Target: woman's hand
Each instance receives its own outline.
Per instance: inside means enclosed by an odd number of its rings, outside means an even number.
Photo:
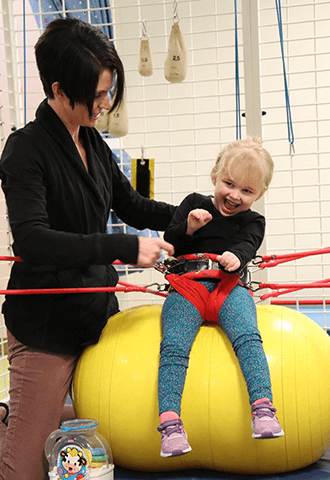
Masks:
[[[191,235],[197,230],[204,226],[212,220],[212,216],[207,210],[201,209],[196,209],[191,211],[190,210],[187,221],[187,229],[186,233],[187,235]]]
[[[138,254],[137,265],[143,267],[153,267],[154,265],[161,255],[161,251],[162,249],[168,252],[168,255],[171,256],[174,254],[174,249],[173,245],[159,238],[154,238],[138,237],[139,243],[139,250]]]
[[[241,263],[237,256],[232,253],[228,251],[227,251],[220,255],[218,256],[216,260],[224,267],[224,269],[230,272],[237,270],[240,267]]]

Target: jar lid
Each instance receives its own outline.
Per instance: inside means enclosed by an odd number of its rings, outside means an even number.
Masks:
[[[64,430],[65,431],[77,430],[93,428],[98,426],[98,422],[96,420],[92,419],[72,419],[74,420],[69,420],[62,423],[60,427],[60,429]]]

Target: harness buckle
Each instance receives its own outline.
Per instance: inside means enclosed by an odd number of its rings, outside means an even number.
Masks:
[[[155,269],[160,272],[163,273],[165,272],[166,268],[163,261],[157,261],[154,266]]]
[[[157,261],[154,267],[156,270],[161,272],[162,273],[166,276],[168,273],[172,273],[176,266],[182,265],[186,262],[178,260],[174,257],[169,257],[162,261]]]

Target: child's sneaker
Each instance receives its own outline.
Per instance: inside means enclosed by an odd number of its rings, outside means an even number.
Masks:
[[[265,439],[269,438],[280,437],[284,435],[284,431],[283,431],[279,422],[276,415],[276,409],[270,400],[265,398],[258,403],[254,403],[251,408],[252,416],[252,425],[253,432],[252,437],[258,439]]]
[[[182,420],[179,418],[172,420],[167,420],[158,426],[157,429],[161,434],[161,451],[160,455],[163,457],[167,457],[176,456],[182,455],[191,451],[191,448],[188,442],[186,433],[183,426]]]

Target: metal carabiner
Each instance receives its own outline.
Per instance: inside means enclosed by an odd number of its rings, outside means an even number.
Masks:
[[[254,293],[258,291],[260,289],[259,286],[262,283],[260,282],[254,281],[250,281],[245,284],[247,288],[253,292]],[[253,287],[252,285],[254,284],[258,286],[257,287]]]
[[[160,292],[166,292],[168,290],[169,286],[169,284],[163,283],[165,284],[160,284],[156,282],[153,283],[148,285],[147,285],[144,287],[148,289],[155,286],[157,287],[157,291]]]
[[[255,266],[256,266],[260,265],[263,261],[262,256],[258,255],[252,260],[251,259],[251,264]]]

